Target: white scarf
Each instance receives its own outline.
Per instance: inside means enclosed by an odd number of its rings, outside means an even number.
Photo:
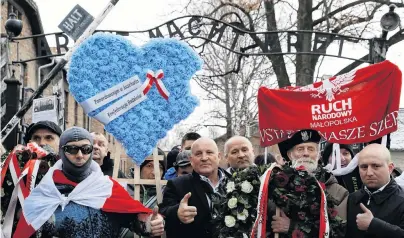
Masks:
[[[38,186],[34,188],[30,195],[26,199],[23,208],[23,214],[28,224],[37,230],[51,217],[60,205],[63,211],[69,202],[74,202],[81,205],[98,209],[102,208],[107,198],[111,196],[112,192],[113,183],[108,176],[104,176],[99,166],[96,162],[92,161],[90,166],[91,174],[84,180],[77,185],[67,197],[61,194],[56,187],[53,180],[53,174],[55,170],[62,170],[62,160],[58,160],[53,167],[51,167]]]

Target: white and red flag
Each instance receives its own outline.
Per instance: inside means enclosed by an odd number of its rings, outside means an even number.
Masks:
[[[100,209],[106,212],[119,213],[130,213],[134,214],[143,213],[152,213],[152,210],[145,207],[138,201],[133,199],[120,184],[108,176],[104,176],[100,168],[97,163],[92,162],[91,167],[92,173],[84,180],[78,184],[68,180],[62,172],[62,160],[59,160],[48,172],[44,177],[39,185],[33,189],[30,195],[25,199],[23,209],[23,215],[20,219],[13,237],[24,238],[29,237],[43,225],[54,213],[56,209],[61,205],[62,211],[68,203],[73,202],[96,209]],[[67,184],[75,186],[71,193],[67,196],[62,195],[56,187],[54,183],[63,184]]]

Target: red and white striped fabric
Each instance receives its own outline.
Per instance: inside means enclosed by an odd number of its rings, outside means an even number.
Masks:
[[[258,198],[259,199],[257,207],[257,217],[252,230],[251,238],[266,238],[267,209],[268,203],[268,189],[271,178],[272,167],[270,167],[264,174],[261,178],[261,183],[260,190]],[[320,208],[321,210],[319,218],[320,223],[319,232],[319,238],[328,238],[330,234],[330,228],[328,220],[327,205],[326,197],[324,191],[325,185],[317,181],[319,187],[321,191],[321,203]]]
[[[5,178],[6,172],[9,171],[13,181],[15,187],[11,195],[9,203],[7,210],[5,214],[4,221],[1,228],[3,237],[11,237],[13,224],[15,219],[15,213],[18,201],[18,199],[22,207],[25,199],[29,194],[34,187],[38,172],[39,166],[41,162],[40,158],[41,158],[47,155],[47,152],[41,148],[35,143],[28,143],[26,149],[30,150],[33,154],[35,151],[37,159],[30,159],[26,164],[21,172],[17,158],[17,154],[23,150],[20,148],[16,148],[9,154],[7,158],[4,162],[1,167],[1,178],[0,185],[2,189]],[[26,183],[23,181],[26,176]]]
[[[92,161],[90,168],[92,172],[87,178],[78,184],[68,180],[61,171],[62,167],[62,162],[60,159],[48,172],[37,187],[35,187],[29,196],[25,200],[23,208],[23,215],[18,223],[16,231],[13,236],[20,238],[28,237],[41,227],[54,213],[59,206],[64,210],[65,206],[70,202],[74,202],[81,205],[91,207],[95,209],[100,209],[106,212],[123,213],[152,213],[152,210],[145,207],[138,201],[133,199],[120,184],[108,176],[104,176],[99,166],[96,162]],[[58,183],[70,184],[76,186],[71,193],[66,197],[59,192],[55,185],[55,181]]]

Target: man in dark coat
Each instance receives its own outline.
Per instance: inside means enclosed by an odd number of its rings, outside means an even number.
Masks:
[[[191,150],[191,162],[194,172],[168,181],[163,196],[163,202],[159,205],[161,214],[166,217],[166,230],[167,238],[210,238],[214,232],[212,221],[217,215],[217,208],[224,198],[227,179],[229,175],[223,170],[219,168],[219,153],[216,143],[212,140],[208,138],[200,138],[193,143]]]
[[[348,209],[347,230],[346,237],[365,238],[380,238],[384,237],[393,238],[404,237],[404,192],[400,186],[392,179],[390,175],[394,167],[392,162],[390,153],[385,146],[377,144],[371,144],[364,148],[359,154],[358,161],[360,176],[363,183],[364,187],[358,191],[349,195],[348,202]]]

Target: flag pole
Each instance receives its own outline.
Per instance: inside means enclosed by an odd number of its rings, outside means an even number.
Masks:
[[[81,43],[92,35],[96,29],[113,8],[120,0],[111,0],[103,10],[94,20],[87,28],[75,43],[69,50],[61,59],[55,66],[45,77],[43,81],[38,87],[38,88],[11,119],[4,128],[3,127],[0,135],[2,143],[21,120],[26,113],[32,105],[33,101],[41,95],[46,87],[50,84],[53,78],[60,72],[70,59],[74,51],[78,48]]]

